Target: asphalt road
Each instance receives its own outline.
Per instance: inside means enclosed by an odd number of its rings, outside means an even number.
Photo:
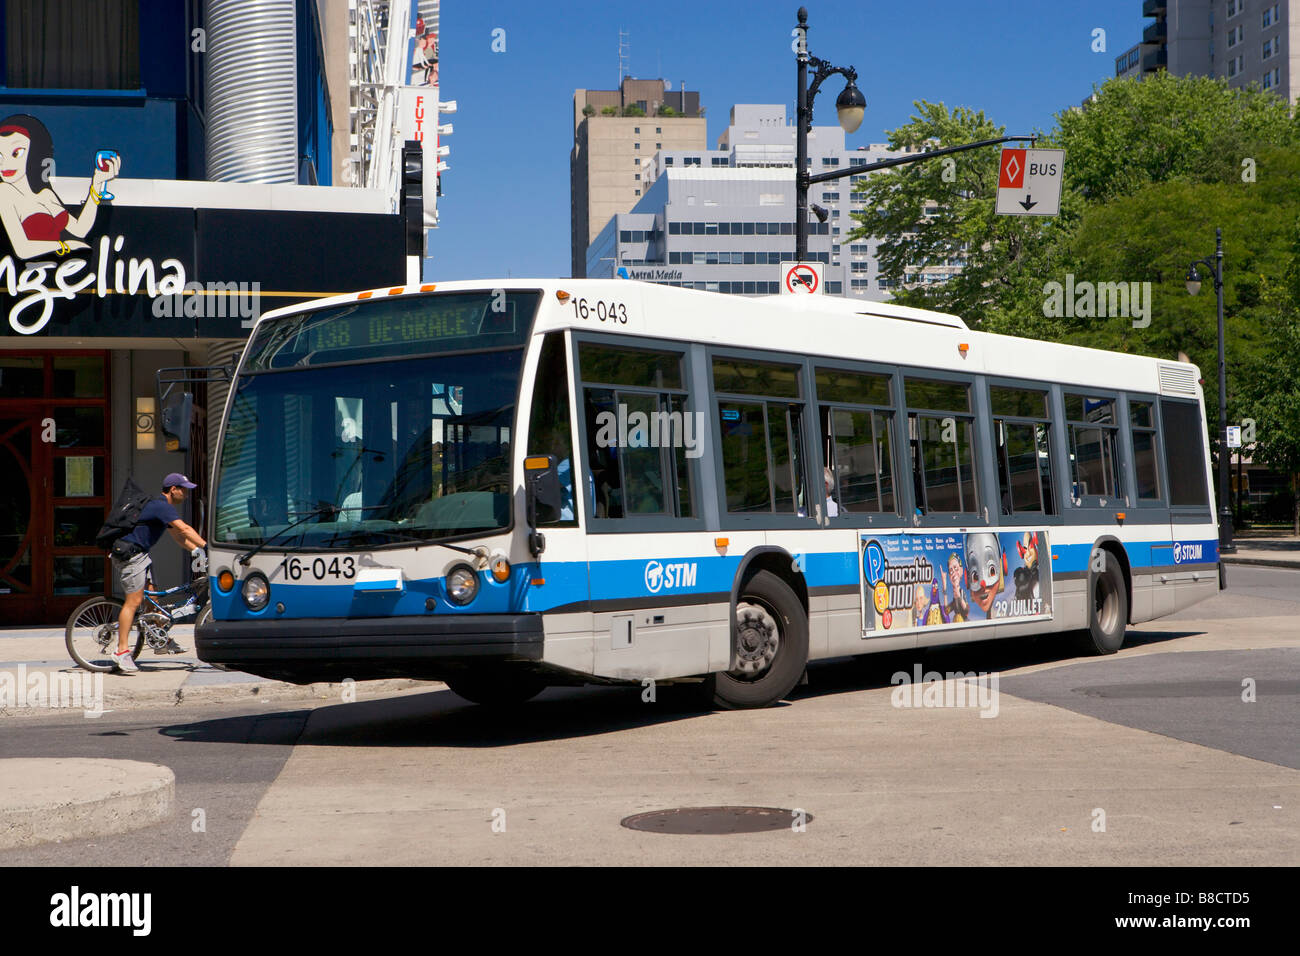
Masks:
[[[95,721],[64,712],[10,718],[0,732],[0,756],[110,756],[165,764],[176,773],[176,816],[168,823],[108,838],[0,852],[0,865],[539,863],[834,863],[1293,864],[1300,855],[1300,761],[1295,732],[1300,714],[1300,571],[1230,568],[1229,591],[1177,615],[1130,630],[1124,652],[1108,658],[1078,658],[1056,637],[979,644],[817,665],[789,704],[763,711],[702,714],[669,692],[647,705],[637,688],[552,689],[517,712],[497,712],[469,705],[448,691],[412,692],[359,702],[288,707],[274,702],[174,706],[106,714]],[[618,825],[629,814],[667,808],[718,805],[770,806],[812,814],[806,831],[702,837],[636,833]],[[983,720],[973,708],[901,709],[891,705],[890,675],[918,663],[927,670],[1001,673],[999,719]],[[1099,808],[1107,815],[1106,831],[1092,825]],[[1255,701],[1242,700],[1246,680],[1253,681]]]

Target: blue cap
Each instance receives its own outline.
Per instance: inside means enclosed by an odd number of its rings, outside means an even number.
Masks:
[[[190,482],[188,478],[182,474],[178,473],[169,473],[163,480],[162,486],[163,490],[167,490],[174,486],[179,486],[190,489],[198,487],[195,483]]]

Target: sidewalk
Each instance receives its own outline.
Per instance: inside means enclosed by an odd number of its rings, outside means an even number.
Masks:
[[[1233,535],[1237,550],[1235,554],[1224,555],[1222,559],[1225,564],[1251,565],[1281,568],[1300,568],[1300,537],[1275,531],[1255,532],[1247,530]]]
[[[0,628],[0,719],[61,706],[53,700],[55,690],[79,677],[81,688],[102,687],[102,707],[104,711],[162,704],[239,699],[342,699],[346,693],[359,700],[410,688],[432,689],[442,685],[412,680],[362,681],[353,685],[327,684],[296,685],[222,669],[200,662],[194,652],[193,625],[175,625],[170,635],[189,652],[181,655],[158,655],[146,646],[137,662],[141,671],[132,677],[110,672],[96,676],[76,666],[66,650],[64,628],[51,626]]]

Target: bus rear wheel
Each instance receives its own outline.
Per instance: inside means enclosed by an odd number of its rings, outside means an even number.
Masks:
[[[759,571],[746,581],[738,595],[732,627],[733,653],[737,665],[732,670],[710,675],[703,686],[708,702],[721,709],[745,709],[771,706],[788,695],[802,677],[808,659],[808,621],[802,605],[786,583],[770,571]]]
[[[1087,597],[1089,617],[1088,629],[1079,633],[1079,643],[1085,652],[1100,655],[1115,654],[1123,644],[1129,611],[1127,592],[1123,574],[1116,559],[1107,552],[1100,571],[1093,569],[1089,571]]]
[[[534,674],[517,672],[486,671],[482,672],[468,672],[446,680],[448,687],[456,694],[473,703],[488,706],[506,706],[526,702],[539,694],[548,685]]]

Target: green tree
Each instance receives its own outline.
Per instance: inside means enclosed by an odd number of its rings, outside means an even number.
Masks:
[[[1223,80],[1193,76],[1176,77],[1162,71],[1142,79],[1112,79],[1103,85],[1086,108],[1058,113],[1057,144],[1067,150],[1065,187],[1097,202],[1128,194],[1147,183],[1177,180],[1193,182],[1226,182],[1240,178],[1242,162],[1266,146],[1283,146],[1295,141],[1295,131],[1285,99],[1258,90],[1228,88]]]
[[[642,117],[646,116],[645,110],[635,105],[625,106],[622,112],[623,117]]]
[[[1060,279],[1071,268],[1076,231],[1089,205],[1120,199],[1152,184],[1172,182],[1255,186],[1242,180],[1251,171],[1261,186],[1268,178],[1265,159],[1284,165],[1277,148],[1300,143],[1300,119],[1291,118],[1285,101],[1260,91],[1229,89],[1222,81],[1197,77],[1172,77],[1162,73],[1142,81],[1112,80],[1103,85],[1086,109],[1062,111],[1052,135],[1039,138],[1038,147],[1066,149],[1064,185],[1060,215],[1049,219],[993,215],[999,149],[988,148],[906,166],[870,177],[858,193],[868,205],[846,242],[865,236],[880,236],[880,274],[900,286],[930,265],[952,260],[965,262],[962,275],[945,283],[900,291],[895,298],[902,303],[953,311],[987,330],[1052,339],[1070,335],[1070,328],[1040,313],[1045,282]],[[993,138],[1006,132],[979,112],[920,101],[909,123],[888,135],[891,147],[942,147]]]
[[[1067,249],[1060,256],[1061,270],[1049,279],[1064,284],[1070,275],[1074,282],[1138,284],[1139,296],[1150,282],[1145,316],[1130,301],[1129,315],[1099,315],[1100,308],[1072,310],[1056,340],[1111,350],[1173,358],[1183,351],[1201,368],[1206,380],[1205,397],[1213,445],[1217,455],[1217,318],[1212,276],[1204,266],[1198,267],[1204,284],[1200,296],[1188,296],[1185,281],[1189,263],[1213,254],[1215,228],[1223,229],[1224,253],[1225,349],[1230,421],[1247,415],[1247,395],[1261,371],[1277,367],[1275,320],[1279,313],[1277,283],[1292,262],[1289,255],[1295,211],[1300,208],[1300,155],[1272,147],[1257,151],[1258,177],[1254,183],[1149,183],[1109,202],[1088,204]]]
[[[869,176],[853,191],[865,204],[864,212],[852,214],[857,225],[844,242],[867,236],[879,237],[880,274],[898,285],[908,284],[929,267],[955,262],[963,264],[962,272],[944,283],[901,289],[894,296],[899,303],[957,313],[974,324],[982,324],[994,313],[1006,312],[1011,303],[1030,298],[1026,278],[1041,271],[1043,260],[1051,255],[1054,234],[1062,229],[1062,220],[993,216],[993,200],[997,190],[999,150],[988,148],[916,163]],[[910,123],[888,134],[891,149],[946,147],[999,137],[1006,132],[979,112],[960,107],[950,112],[944,104],[918,101]]]
[[[1261,333],[1269,344],[1268,360],[1258,363],[1244,386],[1244,417],[1254,419],[1256,441],[1250,452],[1254,460],[1289,476],[1293,498],[1293,531],[1300,535],[1300,218],[1296,218],[1292,232],[1289,264],[1281,281],[1264,281],[1261,298],[1264,309]]]
[[[586,104],[582,110],[582,114],[587,117],[593,116],[596,112],[595,107],[591,104]]]

